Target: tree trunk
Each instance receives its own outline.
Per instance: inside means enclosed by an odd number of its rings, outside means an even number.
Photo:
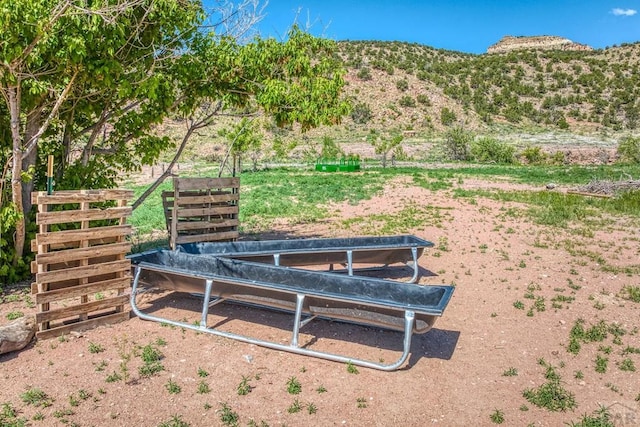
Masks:
[[[38,107],[28,114],[25,129],[24,140],[28,141],[38,133],[42,124],[42,108]],[[34,189],[35,183],[35,179],[30,179],[25,182],[22,182],[22,195],[23,211],[27,218],[32,208],[31,194]],[[37,165],[38,147],[37,145],[29,153],[23,154],[22,165],[22,171],[27,172]]]
[[[25,235],[25,217],[23,208],[22,185],[22,139],[20,135],[20,92],[19,83],[7,89],[9,101],[10,119],[10,123],[12,138],[12,177],[11,181],[12,193],[12,201],[18,215],[15,226],[14,246],[15,252],[13,262],[15,267],[22,256],[24,251]]]

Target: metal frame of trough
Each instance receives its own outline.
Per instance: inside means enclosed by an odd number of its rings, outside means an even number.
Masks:
[[[228,178],[177,178],[173,179],[173,191],[163,191],[162,196],[166,222],[170,237],[169,241],[171,249],[176,249],[177,245],[184,243],[215,241],[230,241],[239,238],[238,225],[240,179],[236,177]]]
[[[128,190],[74,190],[70,191],[57,191],[50,196],[45,192],[32,192],[32,203],[38,206],[36,221],[40,231],[31,242],[31,248],[37,255],[31,266],[32,273],[36,273],[36,280],[31,287],[38,309],[36,316],[37,338],[48,338],[128,319],[130,313],[127,305],[129,296],[124,293],[131,283],[131,261],[125,257],[132,247],[126,239],[131,233],[131,226],[126,224],[126,218],[131,215],[132,209],[126,205],[133,196],[133,192]],[[51,303],[63,302],[59,307],[52,307]]]

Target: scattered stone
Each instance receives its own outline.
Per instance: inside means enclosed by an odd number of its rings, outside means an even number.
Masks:
[[[29,344],[33,338],[36,331],[36,327],[35,318],[32,316],[24,316],[13,321],[4,326],[0,326],[0,354],[8,353],[14,351],[22,349]]]

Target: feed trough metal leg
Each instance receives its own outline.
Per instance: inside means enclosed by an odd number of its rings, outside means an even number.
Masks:
[[[414,283],[417,281],[419,273],[419,268],[417,258],[418,260],[418,251],[417,247],[413,247],[411,248],[412,260],[413,274],[412,278],[407,282],[410,283]]]
[[[207,329],[207,320],[211,294],[213,281],[209,279],[205,281],[205,292],[203,301],[202,316],[201,314],[200,328]]]
[[[274,255],[273,253],[274,265],[276,266],[280,266],[280,255],[279,253],[275,253]]]
[[[298,341],[299,331],[301,324],[301,318],[303,306],[305,295],[303,294],[297,294],[296,299],[296,309],[294,321],[293,329],[292,333],[291,346],[298,347]]]
[[[347,262],[348,274],[349,276],[353,276],[353,251],[351,250],[347,250],[346,254],[347,256]]]

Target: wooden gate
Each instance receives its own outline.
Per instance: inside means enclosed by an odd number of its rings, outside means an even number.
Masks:
[[[45,192],[32,192],[32,202],[39,207],[36,220],[40,230],[31,243],[32,249],[37,254],[31,268],[37,279],[31,286],[38,309],[35,317],[38,328],[36,335],[40,338],[59,336],[74,331],[87,329],[103,324],[118,322],[129,318],[128,301],[129,296],[124,292],[131,284],[131,262],[125,257],[132,245],[125,238],[131,234],[131,226],[125,223],[132,210],[126,204],[133,196],[133,192],[126,190],[77,190],[71,191],[57,191],[50,196]]]

